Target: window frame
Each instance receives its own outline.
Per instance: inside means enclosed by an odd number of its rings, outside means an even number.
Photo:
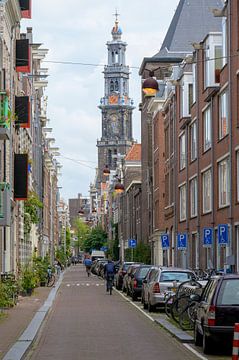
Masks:
[[[212,210],[212,195],[211,197],[212,191],[212,168],[210,167],[209,169],[205,170],[202,174],[202,195],[203,199],[202,204],[203,214],[206,214],[211,212]],[[209,208],[206,208],[205,205],[206,201],[205,194],[205,184],[206,186],[205,182],[206,174],[207,174],[210,173],[210,189],[208,189],[209,200],[210,204]]]
[[[196,217],[198,214],[198,205],[197,207],[198,201],[198,181],[196,176],[190,180],[190,214],[191,218]],[[193,200],[194,202],[194,207],[193,204]],[[193,211],[194,208],[194,213]]]
[[[226,87],[219,95],[219,115],[218,113],[219,119],[218,118],[219,123],[218,130],[218,134],[219,140],[221,140],[227,136],[229,132],[229,126],[228,107],[228,90]],[[225,125],[225,124],[222,124],[222,119],[224,118],[226,119],[226,132],[221,132],[224,130],[222,130]],[[222,99],[225,95],[225,101],[227,101],[223,104],[227,106],[224,107],[222,112],[222,108]],[[221,115],[226,115],[226,117],[224,117]],[[226,112],[223,114],[221,113],[224,112]]]
[[[208,151],[212,146],[212,123],[211,108],[209,105],[203,112],[203,148],[204,152]],[[206,139],[210,140],[206,142]],[[208,117],[207,115],[208,113]],[[207,123],[207,127],[206,125]]]
[[[230,183],[229,164],[229,157],[228,157],[226,158],[225,158],[219,162],[218,163],[218,204],[219,208],[222,208],[230,205]],[[224,196],[222,194],[222,190],[224,186],[224,182],[226,181],[226,185],[225,194],[226,194],[225,203],[223,200]],[[224,176],[222,173],[221,174],[222,166],[226,165],[225,169],[226,173]],[[223,179],[222,177],[223,175]]]
[[[190,126],[190,142],[191,162],[197,159],[197,122],[195,119]],[[192,140],[195,138],[195,141]]]
[[[187,216],[187,190],[186,183],[179,185],[179,202],[180,212],[179,216],[180,222],[185,221]],[[183,196],[184,194],[184,198],[183,200]]]
[[[179,163],[179,169],[180,171],[186,168],[186,134],[184,130],[179,136],[179,158],[180,156]],[[182,140],[184,137],[184,142],[182,142]],[[183,151],[182,150],[184,150],[184,154]],[[184,158],[183,156],[184,155]]]

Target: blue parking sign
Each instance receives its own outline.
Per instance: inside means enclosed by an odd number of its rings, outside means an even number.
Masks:
[[[169,247],[169,235],[167,234],[162,234],[161,237],[162,245],[162,249],[164,250],[169,249],[170,245]]]
[[[218,227],[218,243],[220,246],[224,246],[228,245],[229,241],[228,230],[228,225],[226,224],[219,224]]]
[[[135,239],[129,239],[128,242],[128,247],[131,248],[135,248],[137,245],[137,240]]]
[[[213,228],[204,228],[203,231],[203,246],[206,247],[212,247],[213,239]]]
[[[177,249],[180,250],[186,250],[187,248],[187,233],[179,233],[177,236]]]

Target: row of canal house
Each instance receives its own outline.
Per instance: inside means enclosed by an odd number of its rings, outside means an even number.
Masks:
[[[34,43],[32,28],[28,27],[24,33],[21,28],[21,18],[31,18],[31,0],[0,0],[0,151],[0,273],[18,273],[22,266],[32,259],[33,254],[43,256],[47,254],[54,260],[54,250],[59,241],[59,223],[57,209],[59,164],[56,159],[56,148],[51,147],[54,139],[47,135],[53,130],[48,126],[47,113],[47,98],[44,91],[47,85],[47,70],[42,63],[48,51],[38,43]],[[31,221],[26,203],[32,196],[43,204],[43,208],[38,208],[39,221],[35,222]]]
[[[189,1],[181,0],[176,11],[163,44],[159,53],[151,58],[145,58],[141,66],[140,73],[143,81],[149,77],[149,71],[153,71],[158,83],[159,90],[154,97],[142,96],[142,169],[147,168],[142,173],[142,225],[143,239],[150,241],[154,263],[194,268],[212,268],[233,271],[239,271],[239,108],[239,1],[231,0],[224,2],[213,0],[207,2]]]

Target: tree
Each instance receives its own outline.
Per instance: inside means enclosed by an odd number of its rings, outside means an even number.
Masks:
[[[85,222],[81,219],[75,219],[74,226],[75,232],[76,238],[77,236],[77,241],[74,242],[74,246],[77,247],[78,251],[80,250],[78,249],[84,249],[84,244],[86,241],[88,237],[90,230],[89,226],[85,224]]]
[[[97,226],[93,228],[92,228],[90,232],[85,240],[83,244],[83,247],[86,252],[90,252],[92,249],[99,250],[100,250],[101,247],[107,244],[107,234],[103,229],[101,226]]]

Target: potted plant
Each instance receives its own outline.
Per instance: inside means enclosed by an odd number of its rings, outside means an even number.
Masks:
[[[33,291],[36,286],[37,282],[37,277],[35,271],[34,271],[32,266],[28,265],[25,265],[22,270],[21,277],[21,284],[22,294],[25,295],[31,295]]]

